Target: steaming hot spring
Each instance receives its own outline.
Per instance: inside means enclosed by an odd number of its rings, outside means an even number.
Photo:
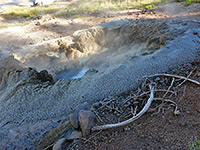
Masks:
[[[11,54],[22,64],[26,67],[30,67],[34,68],[39,71],[42,70],[47,70],[54,76],[55,82],[61,79],[66,81],[82,77],[85,73],[89,72],[94,69],[100,72],[108,72],[126,63],[129,59],[141,60],[147,57],[153,57],[153,54],[162,50],[168,44],[174,40],[179,36],[182,36],[188,30],[188,26],[183,25],[178,22],[164,22],[152,20],[147,21],[121,20],[120,21],[116,21],[102,24],[88,29],[76,31],[75,33],[69,36],[53,40],[47,41],[34,45],[27,47],[22,50],[17,50]],[[190,24],[194,26],[195,22]],[[140,63],[135,61],[134,63]]]
[[[56,80],[62,79],[69,80],[77,78],[81,78],[85,73],[91,69],[95,69],[99,71],[105,71],[106,68],[114,68],[124,63],[129,59],[149,55],[157,51],[158,51],[168,43],[173,40],[179,35],[184,33],[186,31],[186,27],[178,25],[177,23],[169,23],[154,21],[152,20],[148,21],[144,21],[123,20],[101,24],[97,26],[87,29],[78,31],[71,35],[66,37],[44,42],[39,44],[28,47],[23,50],[20,50],[13,53],[14,57],[20,61],[23,65],[34,68],[38,70],[48,70],[52,74],[53,74]]]

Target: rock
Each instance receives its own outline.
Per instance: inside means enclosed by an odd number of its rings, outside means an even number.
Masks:
[[[91,128],[95,125],[96,119],[96,117],[94,113],[89,110],[81,110],[79,113],[79,120],[80,126],[82,130],[83,135],[84,137],[90,134],[91,130]]]
[[[101,103],[99,102],[97,102],[93,104],[93,107],[96,109],[100,107],[101,105]]]
[[[79,131],[76,130],[72,132],[67,138],[69,140],[78,139],[82,137],[82,133]]]
[[[155,82],[159,82],[161,80],[160,77],[157,77],[155,80]]]
[[[66,144],[67,146],[67,139],[63,138],[61,139],[59,139],[53,147],[53,150],[64,150],[65,146]]]
[[[48,81],[53,82],[54,82],[54,80],[51,74],[50,73],[49,75],[47,70],[43,70],[39,72],[37,78],[38,79],[44,82]]]
[[[19,61],[14,58],[15,57],[9,54],[3,54],[1,51],[0,53],[0,83],[2,78],[3,76],[3,75],[6,71],[7,70],[17,69],[21,69],[23,68]]]
[[[16,86],[20,84],[31,83],[41,83],[49,81],[49,83],[54,83],[54,79],[53,79],[52,75],[48,74],[49,73],[45,70],[42,71],[38,73],[35,69],[31,68],[27,68],[27,69],[18,70],[14,69],[6,71],[3,76],[2,81],[0,85],[0,91],[7,88],[8,87],[13,87],[14,85]]]
[[[41,23],[39,21],[35,24],[38,26],[41,26]]]
[[[194,31],[193,34],[195,35],[199,35],[197,34],[199,33]]]
[[[79,112],[82,110],[88,110],[89,109],[89,105],[86,101],[85,103],[78,105],[75,109],[70,115],[70,121],[73,127],[76,129],[79,127]]]

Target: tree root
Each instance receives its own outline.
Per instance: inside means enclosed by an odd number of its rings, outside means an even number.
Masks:
[[[154,98],[154,87],[153,87],[150,85],[149,84],[150,88],[150,92],[151,90],[150,96],[145,106],[144,107],[138,114],[127,120],[119,123],[114,124],[110,124],[98,126],[94,126],[91,130],[92,132],[95,131],[103,130],[111,128],[120,127],[128,124],[131,123],[142,116],[149,108],[150,107],[152,102]]]
[[[197,80],[190,79],[186,77],[177,75],[165,74],[157,74],[149,76],[148,77],[148,78],[158,76],[164,76],[178,78],[186,81],[183,82],[188,81],[189,81],[200,86],[200,82],[196,81]]]
[[[136,109],[134,112],[132,108],[132,118],[129,119],[118,123],[113,124],[109,124],[97,126],[94,126],[91,130],[92,132],[96,131],[109,129],[111,128],[120,127],[128,124],[131,123],[142,116],[148,110],[151,105],[152,101],[154,100],[154,87],[152,87],[149,83],[150,91],[144,92],[138,96],[134,97],[133,95],[132,98],[134,98],[139,97],[146,94],[150,93],[150,96],[147,102],[141,111],[137,114],[136,113]],[[186,77],[177,75],[165,74],[156,74],[151,76],[147,76],[144,83],[143,83],[142,87],[144,87],[146,84],[146,82],[148,79],[149,78],[157,76],[162,76],[173,77],[171,84],[167,90],[162,90],[166,92],[162,98],[155,98],[155,100],[161,100],[165,102],[169,102],[175,105],[174,115],[178,115],[180,112],[178,111],[178,107],[176,103],[174,101],[170,100],[162,99],[170,92],[176,93],[170,90],[172,87],[175,81],[175,77],[176,78],[183,80],[185,80],[180,84],[177,86],[181,86],[184,82],[189,81],[200,86],[200,82],[197,81],[192,79],[189,79],[189,77],[192,73],[192,72]],[[125,103],[129,100],[127,100],[123,103]],[[155,90],[155,91],[159,91],[160,90]],[[105,103],[104,106],[106,105]]]

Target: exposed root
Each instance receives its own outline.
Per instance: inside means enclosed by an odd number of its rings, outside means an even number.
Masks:
[[[162,76],[172,77],[182,79],[182,80],[189,81],[200,86],[200,82],[196,81],[197,80],[190,79],[186,77],[177,75],[165,74],[154,74],[156,75],[147,76],[149,77]]]
[[[186,77],[177,75],[165,74],[157,74],[150,76],[147,77],[142,85],[142,87],[138,89],[138,90],[135,95],[134,93],[128,96],[121,104],[123,105],[127,103],[128,103],[126,107],[129,107],[130,109],[130,113],[125,118],[132,116],[131,118],[124,121],[112,124],[101,125],[99,126],[94,126],[91,130],[92,132],[95,131],[103,130],[118,127],[120,127],[128,124],[131,123],[142,116],[150,107],[153,100],[157,101],[161,101],[162,103],[153,108],[148,112],[155,112],[152,114],[156,114],[162,112],[164,113],[165,107],[164,109],[165,102],[170,103],[171,103],[172,106],[175,107],[174,111],[174,115],[179,115],[180,113],[180,111],[178,109],[178,105],[173,100],[167,99],[164,98],[167,97],[168,93],[171,93],[171,96],[168,97],[170,98],[172,95],[176,95],[176,91],[173,90],[180,86],[187,81],[191,82],[200,86],[200,82],[189,78],[192,74],[194,70],[190,72],[190,74]],[[152,77],[156,77],[154,76],[161,76],[172,77],[172,80],[170,86],[166,89],[153,89],[155,88],[151,86],[150,82],[153,82],[149,79]],[[139,113],[137,114],[138,107],[137,105],[133,107],[133,104],[130,102],[133,101],[140,100],[138,101],[144,100],[141,102],[145,102],[144,97],[143,99],[144,96],[146,100],[146,94],[150,94],[150,96],[147,101],[147,102]],[[123,115],[121,116],[118,118],[118,122],[122,116],[124,117],[123,114],[123,111],[119,111],[119,110],[107,105],[110,104],[113,100],[113,99],[106,102],[101,104],[103,105],[100,108],[106,107],[110,109],[108,110],[114,110],[119,113]],[[162,97],[158,98],[154,98],[154,92],[164,92],[164,94]],[[174,79],[176,78],[180,80],[184,80],[181,83],[176,86],[175,85],[176,80]],[[146,88],[148,84],[150,88],[150,90],[149,92]],[[158,84],[154,85],[157,86],[157,85]],[[157,111],[157,112],[154,111],[158,110]],[[172,87],[175,86],[174,88]]]
[[[173,77],[171,84],[167,90],[167,91],[163,96],[163,98],[167,95],[169,91],[172,87],[174,83],[175,79]]]
[[[174,104],[175,108],[174,111],[174,115],[178,115],[176,114],[179,113],[178,109],[178,105],[173,101],[168,99],[158,98],[154,98],[154,100],[159,100],[165,102],[169,102],[173,104]]]
[[[98,126],[94,126],[91,130],[92,131],[104,130],[106,129],[118,127],[126,125],[134,121],[139,118],[148,110],[151,105],[152,102],[154,98],[154,86],[153,88],[150,84],[149,86],[150,86],[151,93],[149,98],[145,106],[144,107],[138,114],[127,120],[119,123],[114,124],[110,124]]]
[[[197,68],[196,66],[190,73],[185,80],[178,85],[176,86],[179,87],[188,80],[188,79]]]

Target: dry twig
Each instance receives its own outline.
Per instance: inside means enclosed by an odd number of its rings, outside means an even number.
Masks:
[[[189,81],[200,86],[200,82],[196,81],[197,80],[190,79],[186,77],[177,75],[165,74],[154,74],[156,75],[147,76],[149,77],[162,76],[172,77],[184,80]]]
[[[172,87],[174,83],[175,79],[176,78],[173,78],[171,84],[167,90],[168,91],[164,94],[162,98],[164,98],[169,92],[169,91]]]
[[[158,100],[166,102],[169,102],[175,105],[174,115],[175,114],[176,114],[178,110],[178,105],[173,101],[168,99],[158,98],[154,98],[154,100]]]
[[[178,85],[176,86],[179,87],[188,80],[188,79],[197,68],[196,66],[189,74],[185,80],[183,81]]]
[[[103,122],[103,121],[96,111],[93,110],[93,111],[97,117],[98,120],[102,122]]]

